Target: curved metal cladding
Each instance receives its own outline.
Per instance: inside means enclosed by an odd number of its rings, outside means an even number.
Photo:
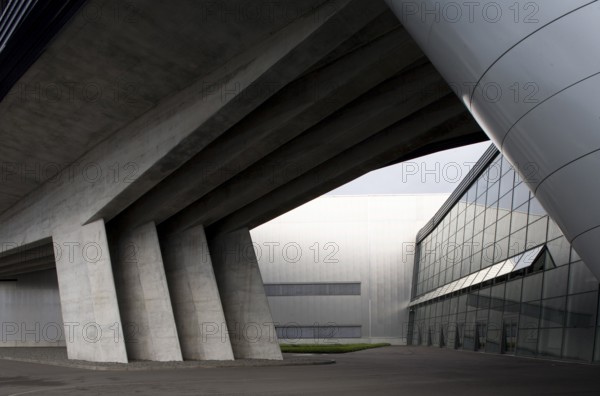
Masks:
[[[505,0],[469,2],[442,0],[385,0],[440,72],[467,106],[483,129],[519,171],[544,207],[557,223],[595,275],[600,278],[600,204],[600,76],[600,2],[587,0],[549,0],[527,1]]]

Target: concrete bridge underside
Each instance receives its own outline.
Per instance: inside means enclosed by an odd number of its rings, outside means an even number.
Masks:
[[[244,11],[244,2],[158,1],[132,1],[125,10],[119,1],[107,0],[84,3],[18,78],[0,103],[1,156],[4,162],[0,195],[0,279],[56,268],[63,324],[94,325],[72,333],[66,342],[69,358],[96,361],[215,359],[282,359],[248,230],[375,169],[443,149],[488,139],[384,2],[303,0],[277,6],[270,2],[253,2],[267,12]]]

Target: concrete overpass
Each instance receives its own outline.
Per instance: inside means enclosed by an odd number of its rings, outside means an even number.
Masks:
[[[0,129],[4,143],[0,150],[4,162],[0,198],[0,239],[4,244],[0,259],[0,277],[56,267],[65,332],[70,358],[97,361],[263,358],[281,359],[248,230],[372,170],[432,152],[488,139],[460,99],[420,49],[424,47],[438,69],[444,71],[444,59],[463,60],[461,51],[436,57],[440,49],[430,49],[420,27],[405,17],[421,18],[401,1],[390,4],[415,41],[384,2],[359,0],[272,2],[135,1],[126,3],[109,0],[81,2],[10,2],[3,4],[2,25],[5,43],[2,51]]]
[[[374,169],[448,147],[485,140],[485,135],[383,2],[305,0],[291,3],[255,2],[134,2],[102,1],[68,5],[78,8],[41,52],[21,46],[14,49],[23,57],[39,56],[30,66],[26,65],[0,104],[5,168],[1,192],[0,240],[6,241],[0,260],[1,277],[56,267],[63,321],[76,324],[72,340],[67,340],[69,358],[100,361],[262,358],[281,359],[248,230]],[[257,341],[244,335],[249,331],[263,332]],[[137,329],[129,341],[127,325]],[[125,331],[125,341],[112,336]],[[222,333],[230,332],[229,340],[222,340]]]

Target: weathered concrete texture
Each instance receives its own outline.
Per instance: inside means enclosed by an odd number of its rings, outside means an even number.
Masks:
[[[204,232],[203,227],[199,226],[184,232],[167,237],[162,243],[164,255],[165,268],[172,300],[183,357],[187,360],[233,360],[234,356],[231,345],[227,337],[227,327]]]
[[[153,1],[92,0],[85,2],[81,10],[50,43],[40,58],[22,78],[0,105],[0,134],[6,144],[0,146],[0,158],[14,164],[13,173],[0,184],[0,209],[4,210],[65,166],[74,162],[93,146],[157,105],[163,98],[191,85],[194,81],[221,67],[231,58],[271,36],[297,18],[299,10],[309,10],[321,4],[324,0],[297,0],[290,4],[273,4],[272,0],[256,0],[249,4],[252,15],[245,15],[246,6],[237,1],[224,2],[175,0],[169,2]],[[267,12],[255,15],[254,10],[274,7],[282,13],[281,7],[291,10],[282,17],[270,17]],[[19,165],[25,161],[29,172],[23,176],[19,174]],[[238,11],[243,13],[242,17],[235,16]]]
[[[282,355],[279,347],[271,312],[268,303],[250,234],[247,227],[234,232],[223,235],[209,242],[211,255],[214,263],[215,273],[230,334],[231,343],[235,358],[282,360]]]
[[[358,99],[295,139],[280,147],[277,151],[266,156],[259,162],[245,169],[168,220],[164,226],[172,232],[198,224],[210,225],[219,219],[255,201],[262,196],[306,173],[331,158],[349,149],[386,128],[450,93],[447,85],[430,65],[426,65],[389,80],[379,86],[367,95]]]
[[[400,27],[332,63],[304,76],[285,87],[260,107],[229,130],[224,136],[198,154],[121,214],[119,221],[141,225],[147,219],[154,219],[158,224],[173,215],[234,176],[230,169],[243,170],[293,139],[334,112],[366,92],[374,86],[391,77],[423,56],[407,33]],[[249,146],[248,141],[256,142]],[[197,181],[201,174],[201,182]]]
[[[116,286],[121,314],[125,331],[125,340],[129,359],[160,361],[182,361],[182,356],[165,273],[156,226],[151,222],[120,235],[117,241],[113,247],[115,251],[113,265]]]
[[[68,355],[70,359],[74,359],[101,362],[119,362],[124,363],[128,362],[123,334],[104,221],[99,220],[84,226],[53,230],[53,237],[61,303]]]
[[[312,10],[257,44],[233,57],[224,65],[214,65],[213,72],[206,74],[179,92],[164,99],[153,108],[92,148],[75,163],[61,171],[52,183],[45,183],[1,215],[0,239],[7,241],[17,240],[29,243],[48,237],[52,228],[57,227],[62,223],[83,224],[102,218],[108,221],[139,198],[167,176],[223,134],[287,84],[294,80],[373,19],[386,10],[385,3],[372,4],[361,0],[343,0],[325,4]],[[92,177],[79,169],[81,164],[103,171]],[[117,178],[112,170],[116,163],[122,174]]]
[[[442,138],[450,142],[455,137],[459,142],[472,136],[481,136],[479,126],[464,111],[464,106],[452,96],[446,96],[445,98],[408,117],[335,157],[317,166],[309,172],[298,177],[269,193],[254,197],[254,201],[225,217],[208,228],[209,235],[226,233],[244,226],[252,228],[264,223],[300,205],[359,177],[374,169],[389,165],[398,159],[407,160],[413,158],[415,147],[425,148],[429,145],[436,145]]]

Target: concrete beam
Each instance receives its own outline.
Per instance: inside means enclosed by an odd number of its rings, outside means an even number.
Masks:
[[[449,88],[432,66],[425,65],[387,81],[358,100],[331,116],[296,139],[233,178],[228,182],[188,207],[161,225],[161,231],[168,233],[178,231],[197,224],[209,225],[267,193],[303,174],[322,163],[415,112],[443,97],[450,92]]]
[[[81,227],[54,229],[52,237],[57,247],[55,251],[62,314],[64,323],[68,358],[73,359],[100,362],[128,362],[113,275],[104,221],[100,220]]]
[[[213,259],[216,277],[234,354],[236,359],[256,359],[283,360],[259,268],[249,230],[246,228],[225,234],[216,239],[209,241],[211,255]]]
[[[28,243],[50,237],[52,230],[64,224],[86,224],[99,219],[111,219],[234,125],[283,87],[292,81],[371,20],[386,10],[384,3],[373,4],[359,0],[342,0],[323,4],[279,31],[253,48],[233,58],[226,64],[180,92],[160,102],[157,106],[94,147],[71,166],[61,171],[52,183],[46,183],[5,212],[0,216],[0,240]],[[92,173],[82,171],[82,167],[93,166]],[[120,169],[116,177],[114,171],[115,163]]]
[[[480,128],[469,115],[463,105],[452,94],[408,118],[388,128],[371,138],[333,158],[283,186],[258,198],[250,204],[226,217],[207,229],[209,236],[224,235],[242,226],[252,228],[280,215],[306,202],[357,178],[371,171],[401,159],[406,160],[411,159],[411,155],[427,145],[462,137],[469,137],[480,140],[483,135]]]
[[[0,274],[0,276],[5,278],[8,277],[42,271],[53,269],[55,269],[55,265],[53,261],[52,263],[41,264],[37,266],[33,267],[34,266],[21,270],[16,270],[4,272]]]
[[[33,272],[42,269],[46,269],[55,268],[55,258],[53,252],[51,255],[35,258],[22,262],[8,266],[4,266],[0,267],[0,276],[3,276],[7,274],[16,274]]]
[[[54,249],[51,238],[47,238],[41,243],[26,245],[22,245],[12,242],[7,243],[2,248],[3,252],[7,253],[0,255],[0,267],[6,267],[16,265],[31,260],[54,255]]]
[[[160,223],[192,203],[322,120],[329,115],[410,65],[422,58],[422,54],[408,34],[401,27],[396,29],[345,55],[333,62],[293,82],[236,125],[137,201],[114,220],[118,224],[136,225],[151,220]]]
[[[159,361],[182,361],[182,356],[174,317],[157,233],[155,224],[151,222],[119,235],[118,240],[111,244],[113,249],[113,268],[120,311],[123,321],[127,351],[129,359]]]
[[[187,360],[233,360],[234,356],[228,336],[227,326],[221,302],[210,255],[203,228],[199,226],[182,233],[168,237],[162,241],[166,274],[171,292],[171,296],[183,357]]]

